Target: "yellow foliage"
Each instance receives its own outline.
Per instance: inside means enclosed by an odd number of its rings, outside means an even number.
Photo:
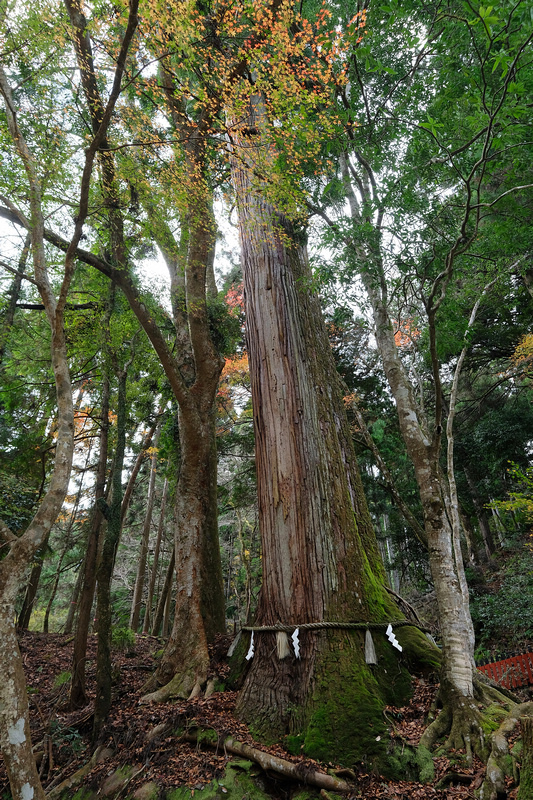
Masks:
[[[522,377],[530,377],[533,371],[533,333],[526,333],[520,340],[512,356],[512,363],[515,368]]]

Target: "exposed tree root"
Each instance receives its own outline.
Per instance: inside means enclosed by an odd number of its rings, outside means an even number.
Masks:
[[[184,672],[177,673],[169,682],[153,691],[149,691],[141,697],[140,704],[161,703],[166,702],[175,698],[186,699],[190,699],[199,695],[202,687],[207,681],[206,670],[200,672],[190,668]],[[154,684],[153,678],[143,687],[143,691],[149,690]]]
[[[435,746],[436,742],[446,736],[445,749],[465,749],[467,758],[470,763],[474,752],[487,764],[486,775],[478,795],[481,800],[498,800],[506,795],[505,777],[513,774],[512,760],[509,753],[508,738],[519,722],[520,717],[533,714],[533,702],[519,704],[510,692],[501,690],[498,686],[480,680],[476,677],[474,682],[475,698],[458,697],[450,693],[442,711],[428,727],[420,740],[420,745],[430,750]],[[494,723],[494,719],[485,711],[491,704],[499,706],[507,712],[498,729],[488,737],[484,734],[488,726]]]
[[[477,701],[484,704],[492,702],[508,705],[510,701],[513,705],[519,702],[517,696],[509,690],[504,687],[499,685],[489,677],[478,672],[474,677],[474,694]]]
[[[493,704],[497,704],[503,708],[509,710],[516,705],[517,699],[509,692],[501,690],[498,686],[479,679],[475,675],[474,682],[474,698],[467,698],[458,695],[452,691],[448,691],[447,698],[442,711],[428,727],[421,738],[420,744],[430,750],[434,747],[437,741],[446,736],[445,749],[465,749],[468,761],[471,762],[474,752],[486,763],[489,754],[490,744],[486,739],[485,730],[489,721],[486,717],[483,709]]]
[[[518,723],[521,716],[531,715],[533,711],[533,701],[514,706],[498,728],[491,736],[491,748],[487,763],[486,775],[479,794],[480,800],[497,800],[500,796],[506,796],[505,778],[510,772],[511,767],[508,744],[508,738]]]
[[[273,771],[287,778],[306,784],[315,786],[326,791],[345,793],[353,793],[354,789],[353,785],[337,777],[320,772],[305,764],[296,764],[270,754],[238,741],[231,736],[222,736],[218,734],[212,739],[202,739],[200,730],[190,730],[185,733],[182,738],[193,743],[201,742],[217,748],[221,748],[225,750],[257,763],[264,771]]]
[[[89,772],[93,769],[96,764],[105,759],[111,757],[112,752],[103,746],[99,746],[93,754],[90,760],[73,774],[54,787],[47,790],[46,796],[47,800],[56,800],[68,790],[72,789],[80,784]]]
[[[451,722],[451,714],[448,708],[444,708],[426,729],[421,738],[419,745],[424,747],[428,750],[431,751],[438,740],[446,734],[450,730]]]

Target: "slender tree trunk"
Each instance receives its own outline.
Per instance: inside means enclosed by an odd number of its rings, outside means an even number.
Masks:
[[[0,649],[0,739],[2,755],[8,772],[13,800],[45,800],[32,753],[25,677],[14,625],[16,599],[28,567],[36,551],[42,547],[60,510],[68,488],[74,445],[74,421],[72,393],[65,336],[63,311],[72,275],[71,264],[67,257],[59,298],[54,295],[48,274],[44,243],[44,221],[42,209],[40,180],[36,168],[36,160],[30,151],[18,122],[16,108],[6,74],[0,65],[0,92],[4,101],[9,132],[26,174],[31,213],[31,220],[25,220],[31,235],[34,276],[51,330],[51,359],[56,393],[58,424],[54,465],[48,489],[27,529],[22,536],[16,537],[4,523],[0,523],[0,538],[3,543],[4,556],[0,562],[0,632],[2,645]]]
[[[456,572],[468,623],[469,615],[469,592],[465,572],[460,539],[461,531],[460,510],[455,477],[454,458],[454,437],[453,428],[455,416],[459,381],[463,363],[469,346],[465,344],[460,354],[454,373],[449,401],[448,416],[446,426],[447,450],[447,472],[449,495],[449,518],[452,531],[452,537]],[[475,320],[482,298],[495,282],[491,281],[483,290],[473,307],[464,336],[466,340]],[[469,651],[472,655],[472,666],[475,670],[473,656],[475,645],[475,637],[473,627],[470,619],[470,625],[467,625],[468,645]]]
[[[469,469],[465,467],[464,471],[465,475],[476,514],[480,533],[482,538],[486,558],[489,560],[492,556],[496,549],[488,518],[482,503],[480,499],[476,484]]]
[[[28,628],[39,583],[44,560],[44,556],[47,546],[47,540],[34,557],[34,563],[31,572],[23,602],[17,621],[17,627],[22,630],[27,630]]]
[[[73,649],[72,677],[69,701],[71,708],[82,708],[87,702],[85,668],[87,645],[96,581],[97,562],[103,517],[100,505],[104,499],[107,473],[109,426],[109,398],[110,390],[108,377],[104,374],[102,388],[100,441],[99,446],[99,457],[96,475],[94,502],[92,510],[85,557],[83,564],[83,574],[79,604],[79,610]]]
[[[79,568],[75,584],[72,592],[67,618],[65,624],[64,633],[70,635],[72,632],[76,615],[76,611],[83,581],[84,573],[84,567],[86,554]]]
[[[38,587],[48,543],[48,537],[36,554],[21,609],[18,617],[17,626],[20,630],[28,628]],[[73,526],[82,495],[83,482],[85,473],[84,471],[77,493],[75,506],[70,519],[68,531],[69,537]],[[79,411],[85,392],[85,388],[83,387],[79,390],[74,407],[74,413]],[[91,457],[92,445],[90,444],[88,448],[85,463],[85,469],[87,468]]]
[[[70,547],[70,541],[67,539],[57,565],[56,572],[52,589],[45,611],[43,623],[43,633],[49,633],[49,620],[52,607],[54,602],[58,587],[62,571],[62,567],[64,559]]]
[[[137,632],[139,625],[148,553],[149,542],[152,524],[152,518],[155,495],[155,486],[158,456],[157,454],[160,430],[160,422],[158,428],[155,433],[150,466],[150,473],[145,514],[142,534],[137,573],[132,602],[129,626],[133,631]]]
[[[162,625],[165,609],[170,605],[169,600],[171,593],[171,588],[175,572],[175,549],[173,544],[172,552],[165,576],[165,580],[161,591],[157,606],[151,631],[152,635],[158,635]],[[163,629],[161,636],[166,636],[168,632],[166,629]]]
[[[131,500],[136,481],[142,465],[146,457],[148,449],[152,446],[152,442],[157,426],[157,421],[151,426],[144,439],[141,448],[137,456],[126,487],[123,498],[121,513],[122,522],[124,522]],[[162,413],[162,409],[159,409],[158,416]]]
[[[155,586],[159,569],[159,558],[163,533],[165,520],[166,501],[168,490],[168,480],[165,478],[161,503],[159,521],[157,535],[149,584],[142,633],[148,633],[150,629],[152,613],[151,614],[154,598]]]
[[[17,273],[14,278],[9,291],[8,290],[9,301],[6,309],[2,317],[0,328],[0,365],[2,362],[6,345],[11,328],[14,320],[17,304],[19,299],[23,276],[30,251],[31,240],[31,236],[28,232],[17,266]]]
[[[0,563],[0,625],[2,636],[0,663],[0,732],[3,757],[8,771],[13,800],[44,800],[45,796],[36,769],[31,746],[24,673],[15,637],[14,618],[15,602],[24,575],[33,555],[43,544],[61,508],[68,488],[74,447],[74,420],[71,384],[64,326],[64,310],[74,270],[74,255],[79,243],[88,209],[88,197],[95,154],[102,145],[120,90],[127,54],[137,23],[137,0],[131,0],[128,23],[123,36],[112,88],[100,125],[84,154],[85,159],[79,205],[73,236],[67,245],[62,282],[56,299],[49,279],[44,243],[44,222],[40,178],[36,168],[38,161],[29,149],[23,133],[18,124],[17,111],[6,74],[0,65],[0,91],[5,103],[8,129],[26,175],[31,217],[23,220],[31,235],[34,277],[51,330],[51,358],[57,401],[58,423],[54,465],[48,488],[34,517],[23,536],[17,537],[1,522],[0,536],[10,547]]]
[[[126,391],[127,367],[120,371],[116,369],[118,381],[117,416],[117,435],[113,467],[111,503],[106,510],[107,523],[101,558],[97,570],[97,629],[98,641],[96,671],[96,694],[93,731],[93,740],[97,740],[108,716],[111,705],[112,675],[111,668],[111,641],[112,627],[111,584],[118,545],[122,528],[122,516],[121,511],[123,499],[122,478],[125,451],[126,433]]]
[[[446,512],[446,489],[438,460],[438,448],[420,421],[414,396],[397,351],[392,324],[386,309],[378,298],[372,280],[369,276],[364,282],[373,307],[377,342],[381,354],[386,375],[397,406],[401,432],[414,468],[423,510],[430,566],[439,609],[439,619],[443,644],[443,687],[454,706],[461,703],[461,698],[473,698],[473,670],[472,625],[468,605],[465,601],[458,572],[463,569],[462,562],[456,562],[452,532]]]
[[[464,595],[465,582],[463,561],[456,558],[452,529],[447,515],[448,489],[439,461],[442,429],[441,415],[442,409],[441,392],[437,358],[432,341],[432,364],[435,383],[436,418],[434,428],[430,434],[422,409],[418,406],[413,388],[399,355],[386,298],[382,260],[378,247],[375,252],[364,252],[362,248],[353,244],[353,256],[361,260],[360,276],[372,309],[376,339],[386,376],[396,404],[400,429],[408,454],[413,464],[423,511],[429,560],[439,611],[439,620],[443,644],[442,693],[455,726],[453,737],[456,744],[461,738],[461,730],[468,726],[467,717],[475,718],[473,674],[475,669],[473,654],[474,633],[468,604]],[[347,157],[343,156],[340,163],[353,221],[362,222],[361,209],[351,184]],[[434,309],[428,311],[430,329],[434,331]]]
[[[172,597],[171,592],[168,592],[165,600],[163,612],[163,617],[162,621],[161,634],[163,638],[167,638],[169,634],[170,627],[171,621],[171,615]]]

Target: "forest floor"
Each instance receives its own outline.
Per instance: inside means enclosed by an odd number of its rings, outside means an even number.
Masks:
[[[236,692],[214,693],[209,699],[200,698],[163,705],[140,705],[141,687],[155,667],[162,640],[149,636],[137,636],[135,645],[114,651],[115,684],[112,711],[101,741],[106,747],[106,760],[95,765],[80,784],[100,794],[107,778],[126,764],[139,770],[126,789],[130,798],[141,785],[151,782],[158,787],[158,798],[164,798],[166,791],[186,785],[197,792],[224,774],[230,754],[180,740],[170,731],[191,726],[213,730],[293,762],[302,762],[301,758],[290,755],[280,746],[266,747],[254,741],[247,728],[234,715]],[[73,639],[64,635],[23,632],[19,638],[27,678],[34,749],[40,762],[42,783],[47,791],[62,782],[89,761],[94,749],[90,742],[92,706],[75,711],[67,710]],[[431,784],[389,780],[360,768],[356,777],[353,798],[389,800],[465,800],[472,797],[484,778],[484,765],[477,761],[468,769],[460,755],[435,758],[435,781]],[[425,726],[424,721],[438,686],[416,679],[413,697],[409,705],[402,709],[385,708],[396,742],[415,747]],[[262,777],[267,793],[278,800],[289,800],[295,788],[288,780],[271,775]],[[86,664],[89,699],[94,699],[96,637],[91,635]],[[213,653],[213,669],[219,674],[224,673],[223,654],[227,651],[228,641],[221,641]],[[10,798],[4,766],[0,762],[0,798]],[[305,759],[306,766],[325,771],[334,770],[337,765],[321,764]],[[515,797],[517,790],[510,787],[509,798]]]

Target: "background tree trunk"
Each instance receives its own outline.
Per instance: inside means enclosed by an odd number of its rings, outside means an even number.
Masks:
[[[101,422],[98,465],[96,473],[94,502],[92,510],[86,552],[83,564],[83,575],[80,593],[79,610],[73,648],[73,657],[72,678],[70,690],[69,703],[72,708],[81,708],[87,703],[85,673],[85,665],[88,636],[96,582],[97,561],[103,517],[100,505],[104,498],[107,473],[109,427],[109,395],[110,391],[108,375],[104,375],[102,387],[101,414]]]
[[[165,520],[166,504],[168,489],[168,480],[165,479],[162,496],[157,534],[150,579],[147,596],[146,606],[142,632],[146,634],[149,633],[152,615],[152,607],[154,600],[155,587],[159,566],[159,559]]]
[[[155,498],[155,484],[157,468],[157,454],[160,430],[160,423],[154,436],[153,449],[150,465],[150,472],[146,505],[139,557],[138,562],[138,566],[132,602],[129,626],[133,631],[137,632],[139,625],[148,553],[149,541],[152,524],[152,517]]]
[[[112,675],[111,664],[112,613],[111,602],[111,585],[117,549],[122,528],[122,516],[121,512],[123,499],[122,478],[126,438],[126,398],[127,366],[120,370],[116,369],[118,381],[117,417],[117,437],[113,467],[111,503],[106,510],[107,523],[101,558],[97,569],[97,627],[98,641],[96,671],[96,694],[93,731],[93,740],[97,739],[107,718],[111,704]]]
[[[175,573],[175,548],[173,542],[172,552],[165,576],[165,578],[158,602],[151,631],[152,635],[158,635],[162,625],[165,609],[170,606],[171,587]],[[167,635],[166,629],[160,633],[163,637]]]

